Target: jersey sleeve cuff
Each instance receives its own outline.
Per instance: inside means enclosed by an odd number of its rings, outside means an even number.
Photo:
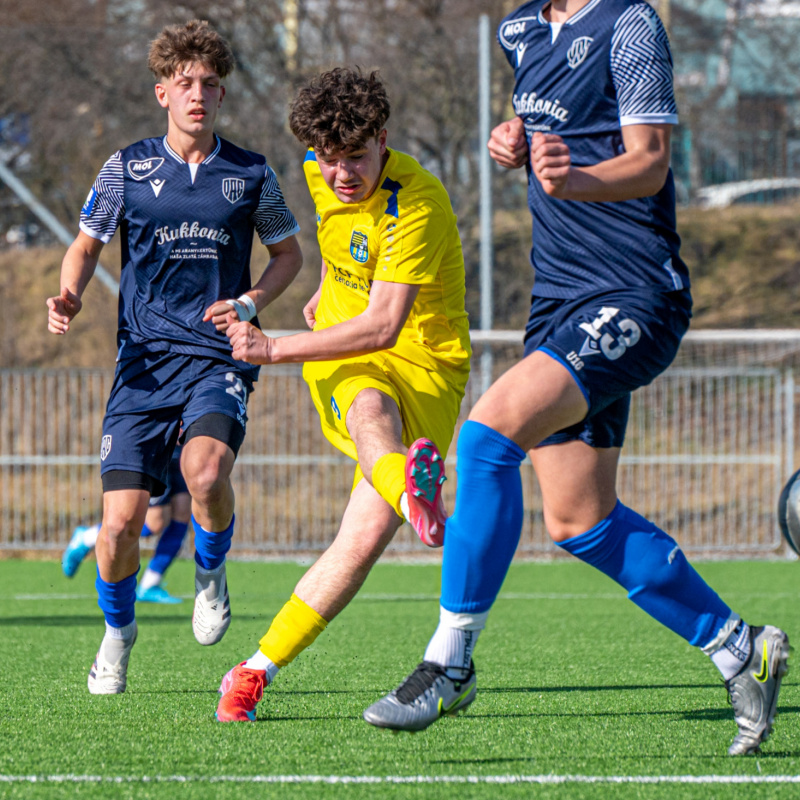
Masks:
[[[79,227],[81,231],[90,237],[101,241],[105,244],[109,243],[113,237],[113,234],[109,235],[103,234],[91,228],[81,221]]]
[[[625,115],[620,117],[620,126],[648,124],[654,125],[657,124],[663,124],[678,125],[678,115],[673,113],[665,113],[663,114],[639,114]]]
[[[294,228],[277,236],[267,238],[259,237],[262,244],[267,245],[274,244],[284,240],[290,236],[295,235],[301,231],[299,224],[295,224]]]

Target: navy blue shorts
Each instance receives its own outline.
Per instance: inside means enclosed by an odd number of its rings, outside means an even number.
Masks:
[[[235,453],[243,437],[247,420],[246,409],[248,397],[253,387],[251,379],[228,363],[211,358],[171,353],[149,353],[118,362],[104,420],[101,447],[101,477],[113,471],[146,476],[151,495],[162,495],[167,484],[171,458],[182,428],[186,437],[192,437],[192,425],[202,419],[227,419],[234,434],[230,445]],[[214,436],[213,425],[211,430],[202,430],[203,435]],[[139,488],[132,485],[127,487],[118,483],[112,488]]]
[[[570,370],[587,401],[589,409],[585,420],[545,439],[539,446],[576,440],[580,440],[596,448],[621,447],[624,441],[632,391],[651,382],[673,361],[691,318],[691,297],[687,290],[669,293],[637,288],[611,291],[562,300],[534,296],[525,336],[525,356],[539,349],[550,355]]]
[[[169,505],[174,496],[184,493],[188,493],[188,489],[184,477],[180,468],[180,458],[182,450],[182,446],[180,444],[175,447],[172,457],[169,462],[166,485],[164,493],[158,496],[151,496],[149,503],[149,507],[156,507]]]

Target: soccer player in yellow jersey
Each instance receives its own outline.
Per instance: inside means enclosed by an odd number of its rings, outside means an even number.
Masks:
[[[301,579],[288,603],[278,613],[254,656],[229,671],[223,679],[216,716],[219,721],[255,720],[258,700],[279,671],[312,642],[353,597],[405,517],[428,546],[443,544],[445,516],[441,500],[443,459],[452,438],[469,371],[470,348],[464,300],[464,262],[454,214],[445,187],[410,156],[387,148],[388,97],[377,75],[339,68],[315,77],[296,94],[290,117],[291,130],[309,148],[303,168],[317,212],[319,242],[323,260],[320,286],[303,311],[312,332],[271,339],[251,324],[239,323],[228,327],[234,358],[254,364],[305,362],[304,374],[330,443],[357,461],[353,488],[340,528],[332,545]]]

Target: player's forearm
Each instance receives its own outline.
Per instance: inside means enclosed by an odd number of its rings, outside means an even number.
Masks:
[[[301,363],[307,361],[318,361],[335,360],[369,354],[392,347],[397,340],[397,332],[391,324],[369,318],[365,313],[357,317],[321,330],[272,339],[271,363]]]
[[[81,297],[95,271],[98,261],[98,257],[83,247],[77,238],[69,247],[63,259],[60,274],[61,287],[65,287],[79,297]]]
[[[292,282],[300,271],[303,261],[302,254],[299,247],[272,256],[258,282],[246,293],[252,298],[258,311],[262,310],[279,297]]]
[[[591,166],[571,167],[564,189],[558,196],[565,199],[594,202],[611,202],[653,196],[661,190],[667,178],[670,156],[668,135],[660,136],[655,134],[648,136],[647,126],[641,126],[644,131],[639,130],[628,134],[633,143],[623,154]]]

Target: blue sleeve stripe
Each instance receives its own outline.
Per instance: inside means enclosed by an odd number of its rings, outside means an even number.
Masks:
[[[304,160],[304,163],[310,161],[316,161],[317,159],[314,149],[309,148],[306,153]]]
[[[399,217],[398,194],[403,187],[400,183],[393,180],[387,177],[381,186],[381,190],[386,190],[391,193],[387,201],[387,206],[385,214],[397,218]]]
[[[612,77],[616,91],[620,118],[657,114],[668,115],[677,114],[672,77],[672,60],[667,35],[656,12],[645,3],[639,3],[626,10],[618,19],[612,37],[610,63]]]
[[[271,168],[267,165],[263,185],[258,206],[253,215],[253,222],[260,239],[265,245],[277,242],[299,231],[299,226],[291,211],[287,207],[275,174]]]
[[[103,166],[94,183],[88,199],[80,214],[80,228],[94,232],[95,236],[105,242],[110,241],[117,229],[124,213],[124,181],[121,151],[117,151]]]

